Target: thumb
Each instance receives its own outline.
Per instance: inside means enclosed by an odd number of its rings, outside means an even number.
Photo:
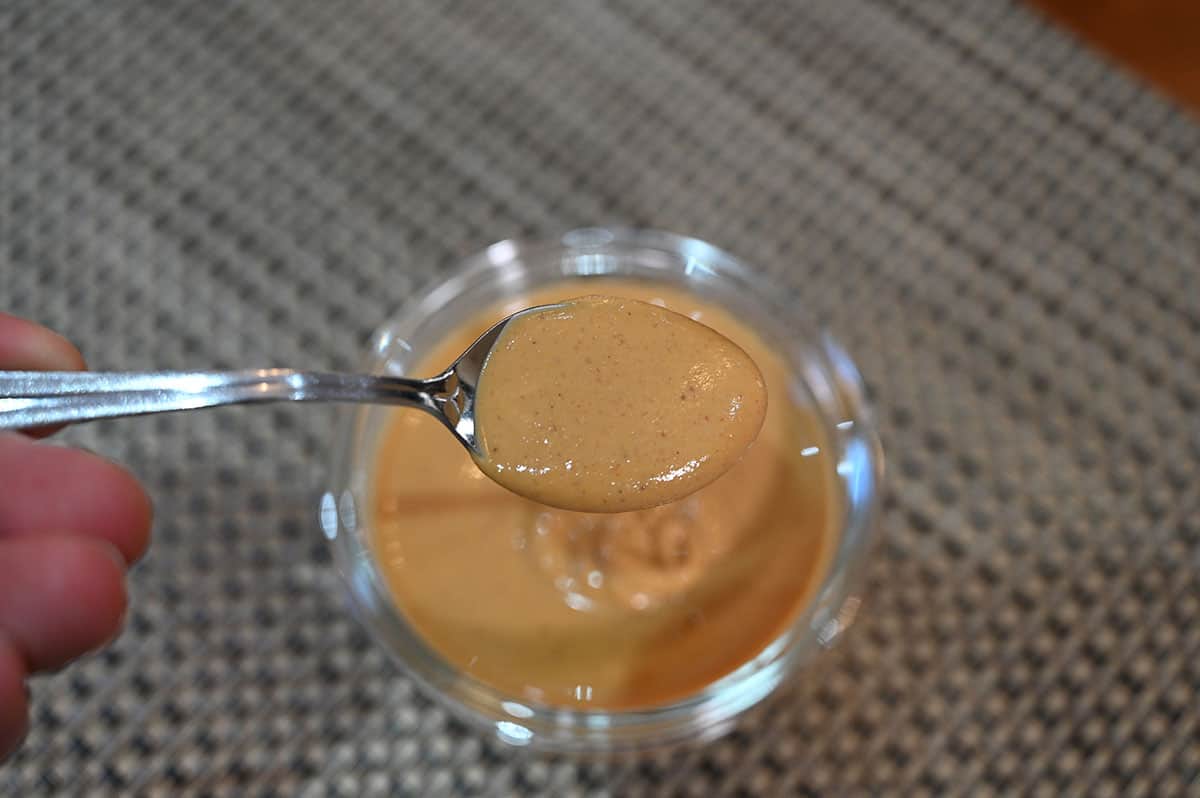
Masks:
[[[86,365],[78,349],[65,338],[37,324],[13,316],[0,313],[0,370],[71,371],[84,370]],[[26,431],[37,438],[53,432],[52,427]]]

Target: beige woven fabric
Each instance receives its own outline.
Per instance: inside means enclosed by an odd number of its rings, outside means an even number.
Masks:
[[[619,767],[517,756],[450,721],[386,661],[344,611],[314,519],[330,438],[328,408],[237,409],[79,427],[67,437],[131,464],[157,500],[156,544],[133,578],[135,599],[124,637],[107,652],[35,684],[36,725],[21,754],[0,769],[0,795],[203,795],[1200,795],[1200,127],[1019,7],[989,0],[481,2],[171,2],[12,0],[0,3],[0,309],[36,317],[78,340],[94,367],[139,369],[271,365],[352,368],[368,333],[408,294],[468,253],[507,236],[551,236],[574,226],[613,223],[658,227],[707,239],[768,270],[847,345],[871,383],[891,464],[882,531],[859,624],[836,651],[738,734],[706,749]]]

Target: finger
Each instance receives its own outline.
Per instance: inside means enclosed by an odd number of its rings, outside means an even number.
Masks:
[[[65,338],[39,325],[10,315],[0,314],[0,370],[74,371],[86,369],[84,360],[78,349]],[[34,437],[44,437],[59,427],[43,427],[26,431]]]
[[[4,635],[0,633],[0,763],[16,748],[26,733],[28,726],[28,703],[24,683],[26,673],[24,660],[13,643]]]
[[[152,512],[150,500],[135,478],[120,466],[86,452],[36,442],[14,433],[0,433],[0,472],[3,476],[3,493],[0,497],[0,540],[25,537],[47,530],[58,530],[107,541],[117,548],[129,563],[136,561],[144,552],[148,544]]]
[[[65,338],[35,323],[9,315],[0,313],[0,368],[11,370],[54,370],[69,371],[85,369],[84,360],[78,349]]]
[[[55,669],[112,639],[119,630],[127,602],[124,580],[125,570],[122,556],[109,544],[99,540],[63,536],[0,541],[0,636],[6,636],[21,654],[30,671]]]

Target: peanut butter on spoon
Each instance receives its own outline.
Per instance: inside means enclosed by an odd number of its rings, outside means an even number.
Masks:
[[[482,452],[475,457],[481,470],[502,486],[543,504],[581,512],[623,512],[648,508],[683,498],[719,477],[740,459],[760,431],[767,407],[766,385],[756,364],[739,346],[710,328],[683,315],[638,300],[589,295],[518,316],[506,326],[484,363],[475,394],[476,428]]]

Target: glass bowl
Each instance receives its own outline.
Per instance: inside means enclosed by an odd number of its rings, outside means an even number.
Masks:
[[[716,737],[730,729],[737,716],[764,698],[849,627],[860,603],[854,591],[872,537],[883,459],[856,367],[829,335],[820,331],[768,280],[727,253],[700,240],[655,231],[597,228],[571,231],[557,241],[538,243],[500,241],[468,259],[405,303],[374,337],[364,369],[375,373],[405,374],[420,354],[487,307],[560,280],[599,274],[656,281],[682,288],[723,307],[750,325],[793,368],[793,391],[816,412],[832,450],[839,504],[833,555],[813,599],[790,627],[751,661],[685,699],[645,710],[566,709],[532,704],[526,699],[504,694],[455,668],[431,649],[405,619],[373,561],[368,497],[376,444],[389,410],[377,407],[347,409],[340,422],[330,489],[321,497],[320,522],[348,591],[353,610],[382,647],[432,696],[459,717],[513,745],[558,752],[611,753],[635,751]]]

